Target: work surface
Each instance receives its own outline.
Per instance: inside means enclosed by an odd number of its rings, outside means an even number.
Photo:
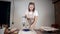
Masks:
[[[36,30],[35,33],[36,34],[60,34],[59,32],[53,32],[41,31]],[[16,31],[12,34],[29,34],[33,33],[34,34],[34,32],[22,32],[22,31],[19,33]]]
[[[21,33],[22,33],[25,34],[23,33],[29,34],[27,33],[31,34],[29,33],[38,34],[60,34],[59,31],[60,33],[59,29],[58,29],[51,27],[40,27],[40,29],[34,29],[35,33],[33,32],[27,32],[29,31],[25,32],[21,31]],[[14,34],[18,34],[19,32],[20,31],[15,31]]]

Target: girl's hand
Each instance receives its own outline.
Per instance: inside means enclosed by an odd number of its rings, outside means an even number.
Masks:
[[[35,25],[31,25],[31,29],[34,29]]]

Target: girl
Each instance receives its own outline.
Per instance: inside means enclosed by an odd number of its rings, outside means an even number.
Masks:
[[[27,20],[30,25],[30,28],[34,28],[36,23],[37,23],[38,15],[38,13],[35,9],[35,4],[32,2],[30,2],[28,6],[28,10],[25,12],[25,16]]]

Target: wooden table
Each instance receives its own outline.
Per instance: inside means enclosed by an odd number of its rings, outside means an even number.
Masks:
[[[45,33],[48,34],[46,33],[51,34],[57,34],[58,32],[60,30],[52,27],[45,26],[41,26],[43,27],[40,27],[40,31],[41,29],[42,33]]]
[[[37,34],[57,34],[57,31],[60,30],[52,27],[48,27],[42,26],[44,27],[40,27],[40,29],[33,29],[35,30]],[[12,33],[17,34],[18,34],[19,31],[16,31]]]

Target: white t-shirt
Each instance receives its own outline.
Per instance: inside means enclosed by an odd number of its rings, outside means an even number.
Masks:
[[[30,25],[33,23],[35,15],[36,16],[38,16],[38,12],[35,10],[34,12],[30,11],[29,13],[28,9],[25,13],[25,15],[29,18],[30,18],[28,21]]]
[[[34,16],[38,16],[38,11],[35,10],[34,12],[30,11],[29,13],[28,9],[25,13],[25,15],[26,15],[30,18],[34,18]]]

